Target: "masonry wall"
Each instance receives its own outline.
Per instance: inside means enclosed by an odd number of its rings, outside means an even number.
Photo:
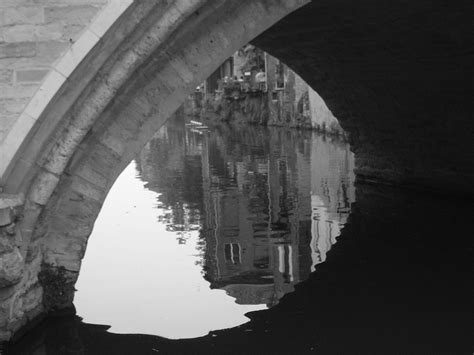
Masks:
[[[1,0],[0,5],[0,143],[4,137],[37,90],[45,77],[52,68],[53,63],[74,43],[100,10],[110,0]]]

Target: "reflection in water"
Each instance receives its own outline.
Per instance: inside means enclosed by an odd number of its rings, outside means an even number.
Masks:
[[[161,207],[169,211],[163,218],[168,230],[176,231],[179,243],[185,243],[190,232],[200,227],[200,240],[203,252],[204,277],[210,282],[210,287],[223,289],[240,304],[258,304],[275,305],[284,294],[293,291],[294,284],[306,279],[316,264],[325,260],[327,253],[347,219],[354,198],[353,177],[353,157],[348,145],[338,142],[330,142],[315,134],[275,128],[217,126],[210,132],[187,130],[178,125],[169,125],[161,130],[142,152],[137,164],[142,178],[147,182],[146,187],[160,193]]]
[[[169,126],[120,177],[110,194],[95,226],[81,274],[76,303],[79,313],[89,323],[112,324],[111,332],[104,326],[84,323],[77,317],[50,319],[27,334],[21,341],[5,350],[5,354],[245,354],[472,354],[472,232],[472,201],[381,186],[357,184],[357,202],[351,206],[350,223],[346,223],[330,253],[326,254],[347,214],[347,201],[353,201],[352,176],[346,173],[352,159],[340,144],[326,144],[318,138],[277,130],[273,133],[253,133],[240,130],[235,137],[222,128],[205,136],[193,135]],[[208,287],[224,287],[240,301],[270,302],[279,296],[274,290],[260,298],[256,290],[291,286],[304,272],[325,258],[322,264],[274,307],[246,314],[250,321],[234,328],[218,330],[199,338],[173,340],[155,336],[182,337],[191,334],[204,334],[210,329],[224,328],[245,322],[244,309],[266,308],[266,305],[239,305],[222,290]],[[336,151],[343,159],[326,160],[325,169],[318,169],[316,152]],[[223,227],[236,225],[249,228],[250,240],[236,238],[243,232]],[[144,189],[142,181],[135,178],[137,166],[149,187],[160,194]],[[269,167],[279,172],[269,183],[265,182]],[[247,181],[258,181],[260,187],[251,193]],[[224,213],[221,205],[233,205],[234,213]],[[311,190],[302,190],[305,181],[312,179]],[[127,330],[131,333],[141,332],[155,335],[115,334]],[[342,172],[330,180],[329,169]],[[256,159],[265,150],[271,153],[263,160]],[[274,188],[280,189],[279,199],[273,199]],[[173,140],[187,143],[175,146],[168,144]],[[247,143],[238,147],[236,139]],[[155,223],[159,215],[165,223]],[[100,225],[108,217],[110,224]],[[229,273],[235,267],[237,277]],[[267,243],[261,243],[266,232]],[[204,234],[214,238],[206,241]]]
[[[324,261],[326,253],[334,242],[347,218],[354,195],[352,168],[353,158],[346,144],[327,141],[311,132],[253,127],[216,126],[211,132],[194,131],[178,123],[170,123],[158,132],[154,139],[148,143],[135,162],[138,178],[133,165],[126,169],[112,189],[96,222],[78,282],[75,303],[79,314],[89,322],[111,324],[113,333],[150,333],[172,338],[192,337],[207,334],[210,330],[230,327],[246,322],[245,313],[275,305],[283,295],[294,290],[294,284],[306,279],[317,263]],[[105,287],[103,280],[110,280]]]

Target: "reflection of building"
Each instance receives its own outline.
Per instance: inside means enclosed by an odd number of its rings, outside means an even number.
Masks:
[[[312,229],[312,240],[311,245],[313,262],[313,266],[321,262],[325,261],[327,252],[336,241],[336,238],[340,233],[343,226],[346,222],[350,211],[350,204],[355,201],[355,191],[353,183],[354,179],[354,163],[353,156],[347,145],[336,142],[332,144],[328,144],[322,141],[313,141],[311,159],[311,174],[312,178],[311,185]]]
[[[167,223],[177,229],[200,224],[201,228],[204,273],[212,288],[223,289],[241,304],[275,304],[285,294],[292,291],[295,284],[307,278],[316,263],[322,261],[346,220],[353,197],[352,155],[345,144],[326,141],[310,132],[303,132],[252,127],[235,127],[223,126],[208,134],[197,134],[183,128],[168,127],[143,151],[139,164],[142,176],[148,181],[147,186],[162,194],[159,198],[164,208],[171,211]]]
[[[232,139],[209,138],[209,150],[220,150],[221,159],[227,164],[221,164],[222,170],[203,164],[203,171],[210,171],[212,176],[206,204],[210,212],[205,222],[206,254],[206,276],[212,287],[224,289],[236,299],[237,303],[248,304],[263,303],[274,304],[285,294],[292,291],[295,284],[307,278],[315,262],[312,240],[317,237],[316,245],[327,240],[325,231],[312,235],[313,222],[311,188],[325,184],[319,179],[334,175],[332,181],[347,185],[353,182],[344,160],[338,163],[338,159],[352,159],[350,152],[343,146],[316,151],[318,139],[311,139],[311,134],[300,138],[293,131],[269,130],[267,136],[252,134],[254,127],[239,133],[237,140],[245,140],[244,146],[251,147],[248,152],[241,148],[238,155],[227,143]],[[313,201],[317,192],[322,194],[320,207],[326,206],[332,220],[338,227],[344,223],[352,200],[346,198],[339,203],[323,205],[325,201],[334,199],[343,188],[331,185],[329,190],[320,191],[314,188]],[[326,173],[313,174],[312,170],[319,168],[313,164],[321,164],[320,169],[335,167]],[[339,215],[332,214],[345,205],[347,211],[339,210]],[[321,153],[330,154],[326,157],[312,157]],[[331,236],[335,238],[341,230],[337,229]],[[209,161],[203,154],[203,162]]]
[[[244,153],[238,156],[226,156],[226,147],[221,145],[224,141],[216,142],[211,138],[211,146],[216,146],[223,154],[223,160],[227,161],[226,170],[214,175],[213,180],[220,188],[209,188],[208,204],[211,213],[204,229],[213,233],[214,239],[207,235],[206,264],[212,259],[206,276],[211,283],[211,287],[224,289],[236,299],[237,303],[248,304],[273,304],[283,295],[293,290],[293,285],[306,277],[308,272],[300,274],[299,261],[305,257],[310,259],[310,250],[306,244],[306,255],[299,255],[298,227],[301,219],[306,219],[309,225],[310,215],[302,216],[293,212],[294,200],[298,200],[298,191],[290,173],[291,159],[272,156],[267,157]],[[250,142],[255,148],[268,142],[256,141]],[[203,166],[203,170],[214,171],[213,166]]]
[[[182,126],[185,123],[181,120],[170,120],[142,150],[137,160],[137,165],[141,177],[146,183],[147,188],[160,194],[159,198],[160,206],[168,212],[160,217],[160,222],[165,223],[167,230],[177,232],[179,242],[184,243],[189,231],[199,229],[200,214],[202,209],[202,191],[197,185],[201,178],[201,145],[198,139],[187,136]]]

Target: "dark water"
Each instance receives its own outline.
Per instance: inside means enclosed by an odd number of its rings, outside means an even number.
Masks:
[[[219,126],[206,133],[171,123],[158,133],[116,182],[96,223],[82,268],[75,301],[79,317],[67,317],[46,321],[10,349],[6,353],[43,354],[153,354],[159,353],[254,354],[292,354],[309,353],[332,354],[472,354],[472,246],[470,228],[472,201],[375,186],[354,185],[353,156],[346,144],[310,133],[293,130]]]

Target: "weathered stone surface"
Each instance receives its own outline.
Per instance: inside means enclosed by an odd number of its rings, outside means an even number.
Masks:
[[[10,7],[3,10],[4,21],[4,25],[32,24],[38,24],[44,22],[44,16],[43,7],[39,6],[16,6],[14,7]]]
[[[24,25],[20,25],[5,27],[3,31],[5,33],[3,34],[5,42],[13,43],[20,42],[34,42],[36,38],[35,29],[35,25],[29,24],[25,24]]]
[[[6,69],[8,70],[0,70],[0,83],[9,84],[13,83],[12,82],[13,76],[13,72],[14,71]]]
[[[17,107],[12,108],[13,100],[31,98],[35,96],[36,102],[45,101],[34,105],[44,108],[53,95],[45,98],[44,91],[39,90],[39,85],[45,77],[51,66],[78,38],[83,29],[94,19],[96,13],[109,1],[101,0],[54,1],[50,0],[21,0],[15,1],[5,0],[0,3],[0,70],[7,70],[0,75],[0,98],[12,99],[8,109],[0,107],[0,143],[9,133],[11,128],[19,119],[19,114],[25,107],[25,103],[17,100]],[[119,8],[122,12],[126,7],[127,1],[121,1],[119,5],[114,1],[110,8]],[[4,159],[10,160],[8,151],[4,150]],[[0,168],[2,176],[6,165],[3,161]],[[17,71],[16,75],[11,76],[11,70]],[[49,68],[44,73],[42,67]],[[18,162],[21,170],[23,162]],[[117,13],[110,17],[116,19]],[[82,55],[82,59],[90,47]],[[48,14],[45,20],[45,10]]]
[[[35,93],[38,88],[38,85],[33,85],[28,83],[21,85],[4,85],[0,84],[0,98],[21,99],[30,97]]]
[[[12,239],[2,233],[2,235],[0,235],[0,255],[5,254],[11,253],[14,251],[15,247],[14,243],[13,243]]]
[[[23,195],[16,195],[0,193],[0,227],[5,227],[10,225],[14,223],[17,217],[15,214],[15,208],[21,206],[23,203],[24,199]],[[0,247],[0,253],[2,253],[2,249]]]
[[[22,194],[14,194],[0,193],[0,208],[15,207],[21,206],[24,202],[24,195]]]
[[[28,102],[29,100],[26,98],[8,98],[6,99],[0,99],[0,114],[2,117],[2,127],[3,125],[3,117],[7,116],[21,113],[24,108]]]
[[[1,208],[0,211],[0,227],[3,227],[9,225],[13,222],[13,217],[12,212],[10,208]]]
[[[45,172],[40,180],[37,180],[35,184],[32,188],[30,195],[30,199],[34,202],[40,205],[45,205],[49,198],[52,192],[52,186],[55,186],[59,180],[58,176],[48,172]]]
[[[40,83],[49,71],[49,69],[30,69],[26,70],[17,70],[16,73],[16,82],[19,83]]]
[[[81,35],[84,28],[84,26],[83,25],[75,24],[66,24],[63,29],[62,34],[61,40],[66,41],[72,42],[76,42]]]
[[[17,43],[0,43],[0,58],[13,58],[32,57],[36,55],[36,46],[34,42],[21,42]]]
[[[24,264],[23,259],[20,252],[19,252],[18,248],[14,248],[11,252],[0,254],[0,288],[10,286],[19,282],[23,275]]]
[[[71,307],[74,293],[74,284],[77,278],[77,273],[68,271],[63,267],[58,267],[50,265],[44,265],[38,276],[39,281],[42,286],[44,294],[43,301],[44,306],[48,312],[54,312]]]
[[[51,23],[42,25],[38,25],[34,27],[35,35],[35,40],[38,41],[44,41],[59,40],[62,38],[62,34],[64,26],[64,24],[55,22],[56,23]]]
[[[70,25],[80,25],[84,26],[84,24],[89,22],[92,17],[98,12],[98,8],[93,6],[56,6],[52,7],[45,7],[45,23],[56,22],[62,22],[66,23]]]

